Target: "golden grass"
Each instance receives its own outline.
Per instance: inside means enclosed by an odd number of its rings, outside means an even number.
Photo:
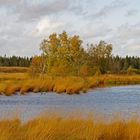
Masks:
[[[10,96],[11,95],[16,93],[17,92],[21,92],[19,93],[24,94],[28,92],[47,92],[51,91],[53,92],[62,93],[64,92],[68,94],[77,94],[81,92],[86,92],[88,89],[93,88],[105,86],[120,85],[125,85],[140,84],[140,75],[131,75],[133,76],[125,75],[106,75],[96,76],[84,78],[71,76],[65,77],[50,77],[46,75],[45,75],[43,79],[42,78],[38,78],[32,79],[30,77],[27,73],[4,73],[6,74],[0,73],[0,93],[3,94]]]
[[[16,92],[20,91],[21,86],[19,85],[13,84],[11,85],[7,85],[4,90],[5,95],[8,96],[9,96],[16,93]]]
[[[29,79],[29,77],[27,73],[0,73],[0,82],[4,82],[6,80],[14,80],[12,81],[21,80],[25,80]]]
[[[27,67],[0,67],[0,73],[25,73],[29,71],[29,68]]]
[[[119,119],[115,119],[111,121],[107,122],[103,120],[98,119],[98,121],[90,117],[84,118],[77,116],[79,117],[63,117],[59,115],[47,116],[46,114],[45,116],[41,116],[27,122],[22,123],[19,119],[4,120],[0,120],[0,140],[140,140],[140,121],[138,120],[133,119],[127,120]]]

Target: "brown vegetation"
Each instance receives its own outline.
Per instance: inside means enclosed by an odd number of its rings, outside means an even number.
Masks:
[[[29,71],[29,68],[27,67],[0,67],[0,73],[25,73]]]
[[[87,76],[82,77],[74,76],[61,77],[57,76],[55,78],[50,76],[44,75],[44,77],[32,79],[30,77],[28,74],[18,73],[12,74],[14,73],[10,74],[0,74],[0,93],[9,96],[15,94],[16,92],[20,92],[21,94],[25,94],[29,92],[53,92],[62,93],[73,94],[77,94],[81,92],[85,92],[89,89],[99,87],[109,86],[124,85],[140,84],[140,76],[138,75],[98,75],[90,77],[85,77]]]
[[[107,122],[103,119],[94,119],[91,117],[87,117],[86,119],[78,116],[79,117],[61,117],[60,115],[56,115],[50,116],[45,115],[29,121],[22,123],[19,119],[7,120],[1,120],[0,123],[0,140],[139,140],[140,138],[140,122],[136,119],[125,120],[121,119],[114,119],[111,121]]]

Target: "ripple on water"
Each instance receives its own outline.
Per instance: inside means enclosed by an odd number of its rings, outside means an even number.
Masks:
[[[35,94],[31,93],[25,96],[22,96],[16,95],[8,97],[0,95],[0,117],[2,117],[9,116],[9,112],[14,114],[18,114],[23,119],[27,119],[36,116],[41,113],[45,111],[56,110],[57,112],[60,110],[65,113],[77,110],[79,110],[82,112],[91,112],[96,113],[94,112],[100,113],[100,112],[108,116],[114,113],[118,112],[126,116],[131,114],[136,113],[140,115],[140,85],[135,85],[137,86],[123,86],[115,87],[103,88],[99,88],[92,90],[90,90],[87,94],[73,95],[59,94],[55,94],[50,92],[46,94],[41,94],[39,93]]]

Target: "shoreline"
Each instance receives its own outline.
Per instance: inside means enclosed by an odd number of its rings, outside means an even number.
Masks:
[[[55,92],[61,94],[61,93],[72,94],[76,94],[85,93],[95,88],[108,87],[117,86],[132,85],[136,85],[140,84],[140,75],[130,75],[132,76],[126,75],[105,75],[89,77],[83,77],[85,78],[72,76],[62,77],[56,77],[44,76],[43,79],[39,78],[33,79],[30,78],[28,74],[22,73],[23,74],[19,73],[12,74],[8,73],[9,74],[0,74],[1,78],[0,79],[0,93],[4,95],[9,96],[16,94],[18,92],[22,95],[24,95],[28,93],[29,92],[39,93],[42,92]]]

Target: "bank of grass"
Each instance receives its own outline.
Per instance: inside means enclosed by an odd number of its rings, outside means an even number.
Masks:
[[[21,122],[20,119],[2,120],[0,120],[0,140],[140,140],[140,121],[136,119],[125,120],[121,119],[113,119],[112,121],[106,122],[105,120],[101,119],[94,120],[92,117],[83,118],[78,116],[79,117],[61,117],[60,115],[56,115],[50,116],[45,115],[36,118],[27,122]]]
[[[13,66],[9,67],[5,67],[3,66],[1,67],[0,68],[0,73],[25,73],[29,71],[29,68],[27,67],[11,67]]]
[[[46,75],[43,76],[45,77],[40,78],[40,76],[37,78],[31,79],[29,75],[26,73],[0,73],[0,93],[9,96],[15,94],[18,92],[21,94],[25,94],[29,92],[36,92],[34,93],[41,92],[51,92],[64,93],[64,92],[68,94],[78,94],[81,92],[85,92],[90,89],[98,87],[110,86],[121,85],[125,85],[140,84],[140,75],[104,75],[89,77],[76,77],[72,76],[64,77],[50,77]]]

